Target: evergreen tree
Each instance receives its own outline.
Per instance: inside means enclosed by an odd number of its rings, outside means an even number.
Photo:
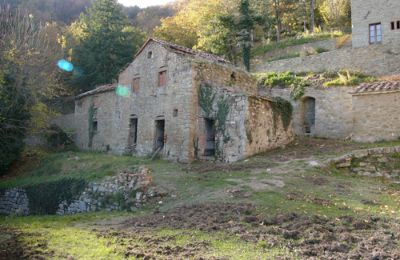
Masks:
[[[85,15],[81,15],[80,19],[77,23],[82,29],[77,31],[82,35],[73,35],[74,38],[78,38],[77,45],[72,48],[72,62],[82,73],[78,73],[79,76],[74,83],[83,91],[91,89],[96,85],[110,83],[116,78],[120,70],[129,62],[131,62],[136,51],[144,40],[144,34],[138,30],[129,26],[128,20],[116,0],[96,0]]]
[[[242,48],[243,62],[248,72],[250,70],[251,48],[252,43],[251,34],[254,27],[254,19],[251,13],[248,0],[241,0],[239,9],[240,11],[239,29],[240,29],[239,35]]]

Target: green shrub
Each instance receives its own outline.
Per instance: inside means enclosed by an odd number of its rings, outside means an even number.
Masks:
[[[328,52],[329,50],[325,48],[319,47],[317,49],[316,47],[316,52],[319,54],[324,52]]]
[[[363,74],[363,73],[346,70],[344,71],[340,71],[336,73],[335,77],[331,80],[324,83],[324,86],[328,87],[331,86],[356,86],[362,83],[370,82],[374,82],[377,81],[377,78]]]
[[[310,86],[311,82],[305,78],[297,76],[297,75],[291,72],[287,72],[279,73],[271,72],[273,73],[261,73],[256,75],[258,79],[259,84],[266,87],[277,87],[275,86],[284,87],[291,87],[291,97],[296,100],[304,95],[305,87]]]
[[[87,185],[86,181],[82,179],[65,178],[60,180],[49,182],[41,183],[24,187],[26,190],[29,202],[29,209],[31,214],[55,214],[58,208],[58,206],[62,201],[66,201],[69,203],[74,199],[80,195]]]

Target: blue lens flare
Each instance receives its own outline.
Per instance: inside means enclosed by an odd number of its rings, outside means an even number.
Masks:
[[[129,87],[122,85],[118,85],[116,89],[116,93],[118,96],[125,97],[129,97],[131,93],[131,91]]]
[[[68,72],[72,72],[74,68],[73,64],[70,62],[64,59],[62,59],[57,62],[57,65],[60,69]]]

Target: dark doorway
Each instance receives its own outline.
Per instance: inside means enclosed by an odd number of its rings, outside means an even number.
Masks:
[[[137,141],[137,135],[138,119],[134,117],[132,118],[130,118],[129,127],[128,148],[129,146],[130,151],[134,151],[136,149]]]
[[[312,134],[313,131],[315,126],[315,105],[316,103],[315,98],[310,97],[306,97],[303,101],[304,113],[303,111],[304,120],[303,122],[304,126],[304,130],[306,134]]]
[[[209,119],[205,119],[205,127],[206,141],[204,153],[204,156],[214,156],[215,154],[215,120]]]
[[[157,120],[155,121],[156,125],[155,142],[155,150],[160,150],[164,147],[165,125],[165,120]]]

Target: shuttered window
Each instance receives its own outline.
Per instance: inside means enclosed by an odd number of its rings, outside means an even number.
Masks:
[[[158,86],[161,87],[165,86],[167,81],[167,71],[165,70],[159,72]]]

